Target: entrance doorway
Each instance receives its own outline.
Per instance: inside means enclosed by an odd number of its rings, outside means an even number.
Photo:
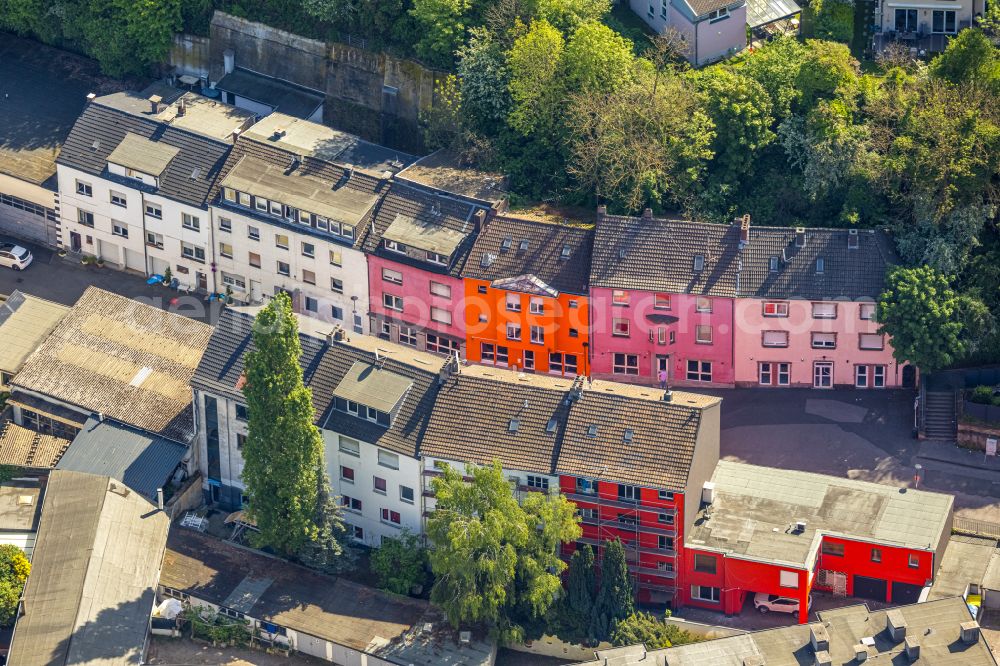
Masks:
[[[196,272],[197,282],[197,288],[202,291],[207,292],[208,288],[207,275],[201,272]]]
[[[905,365],[902,370],[902,384],[903,388],[908,388],[910,389],[915,388],[916,374],[914,366],[910,365]]]
[[[813,388],[832,388],[833,370],[833,362],[814,362],[814,375]]]
[[[658,385],[665,380],[668,387],[670,384],[670,355],[656,355],[654,362],[654,379],[657,381]]]
[[[250,303],[256,303],[260,302],[262,293],[261,282],[254,280],[250,280]]]
[[[70,232],[71,247],[71,251],[75,253],[80,253],[82,249],[82,238],[80,234],[75,232]]]

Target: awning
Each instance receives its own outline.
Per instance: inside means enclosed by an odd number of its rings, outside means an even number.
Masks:
[[[747,24],[752,29],[789,18],[801,12],[801,8],[792,0],[749,0],[747,4]]]

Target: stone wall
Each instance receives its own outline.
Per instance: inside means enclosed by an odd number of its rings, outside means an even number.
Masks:
[[[986,441],[989,437],[1000,441],[1000,427],[991,427],[984,425],[965,423],[959,422],[958,426],[957,439],[959,445],[966,448],[983,451],[986,452]]]

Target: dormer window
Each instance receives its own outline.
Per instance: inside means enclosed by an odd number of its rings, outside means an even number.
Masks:
[[[351,401],[338,398],[335,401],[335,406],[338,411],[342,411],[385,427],[389,427],[391,423],[389,414],[373,408]]]
[[[527,251],[529,246],[529,243],[528,239],[522,239],[520,242],[519,247],[519,251]]]
[[[480,264],[481,268],[487,268],[491,266],[494,262],[496,260],[496,256],[490,253],[482,253]]]
[[[400,243],[386,239],[383,241],[385,249],[398,253],[405,254],[406,250],[406,246]]]
[[[262,197],[254,197],[254,205],[256,210],[266,213],[268,212],[268,207],[269,203],[268,200]]]
[[[506,237],[502,240],[501,247],[502,251],[507,251],[511,249],[512,245],[512,237]]]
[[[701,272],[704,268],[705,259],[704,255],[700,254],[695,254],[693,260],[693,270],[697,273]]]
[[[239,205],[245,207],[249,208],[251,204],[251,198],[249,194],[242,192],[238,192],[238,201]]]
[[[815,267],[816,265],[816,274],[823,274],[825,271],[825,261],[823,257],[817,257]]]
[[[427,259],[429,262],[441,265],[447,265],[448,258],[444,255],[431,251],[427,251],[426,254]]]
[[[283,207],[281,203],[272,200],[269,203],[269,210],[270,214],[277,216],[282,216],[283,212]]]
[[[234,189],[228,188],[223,188],[223,196],[224,200],[231,203],[235,203],[237,199],[237,194]]]
[[[563,245],[561,252],[560,259],[564,261],[569,259],[571,255],[571,247],[568,245]]]

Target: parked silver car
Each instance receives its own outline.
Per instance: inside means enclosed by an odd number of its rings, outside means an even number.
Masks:
[[[10,243],[2,243],[0,246],[0,266],[10,267],[14,270],[22,270],[28,267],[33,261],[33,256],[30,251],[20,246]]]

